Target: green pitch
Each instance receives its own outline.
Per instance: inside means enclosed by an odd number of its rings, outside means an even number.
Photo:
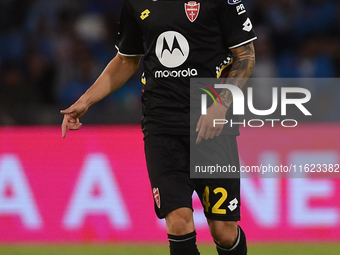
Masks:
[[[61,245],[49,246],[51,245],[41,246],[36,245],[16,246],[0,246],[0,254],[9,255],[60,255],[58,254],[67,255],[164,255],[169,254],[167,245],[134,245],[77,245],[71,246]],[[334,244],[286,244],[250,245],[248,255],[255,255],[311,255],[340,254],[340,241],[338,244],[332,243]],[[216,254],[214,246],[198,246],[202,255],[211,255]]]

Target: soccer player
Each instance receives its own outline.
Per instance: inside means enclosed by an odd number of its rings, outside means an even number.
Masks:
[[[236,78],[247,78],[251,75],[255,62],[253,42],[256,38],[244,6],[240,0],[199,0],[195,1],[181,0],[125,0],[121,14],[117,45],[118,52],[92,86],[69,108],[60,112],[65,115],[62,124],[62,137],[66,136],[67,129],[76,130],[82,127],[79,118],[86,113],[89,107],[121,87],[136,71],[143,55],[142,98],[143,109],[142,130],[144,134],[145,152],[151,186],[155,201],[155,210],[158,218],[165,218],[170,247],[170,255],[194,255],[199,254],[196,244],[196,233],[193,219],[192,194],[195,190],[201,200],[213,240],[216,244],[218,254],[247,254],[245,234],[236,222],[240,219],[240,179],[191,179],[189,167],[190,153],[189,117],[190,109],[190,78],[205,77],[219,77],[226,67],[230,68],[226,82],[234,81],[233,85],[243,88],[245,80]],[[232,97],[229,90],[221,90],[220,95],[223,105],[211,105],[207,110],[207,115],[201,115],[197,124],[197,145],[204,144],[217,136],[222,137],[223,157],[231,164],[239,166],[236,139],[238,129],[212,125],[212,119],[225,119],[232,106]]]

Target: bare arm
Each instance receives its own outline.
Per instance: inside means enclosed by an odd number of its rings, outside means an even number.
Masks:
[[[126,83],[127,80],[134,74],[137,69],[139,65],[140,60],[140,56],[131,57],[127,57],[120,54],[117,54],[110,62],[92,86],[72,105],[67,109],[60,112],[65,115],[62,124],[62,136],[66,138],[66,133],[67,129],[76,130],[80,128],[82,124],[80,123],[79,118],[84,115],[90,106],[106,97],[107,96],[117,90]]]
[[[217,125],[213,128],[213,119],[224,119],[227,112],[232,102],[232,95],[230,91],[224,88],[220,94],[223,106],[214,104],[207,109],[207,115],[202,115],[198,121],[196,130],[198,133],[196,144],[200,143],[202,139],[211,139],[221,134],[224,125]],[[245,85],[247,79],[251,74],[253,70],[255,63],[255,55],[254,46],[252,42],[231,50],[234,56],[234,62],[228,76],[227,83],[232,84],[242,89]]]
[[[140,57],[127,57],[117,53],[116,57],[111,60],[102,73],[91,87],[81,96],[77,102],[80,101],[84,102],[88,106],[90,106],[106,97],[107,96],[117,90],[126,83],[127,80],[134,74],[138,67],[140,59]]]

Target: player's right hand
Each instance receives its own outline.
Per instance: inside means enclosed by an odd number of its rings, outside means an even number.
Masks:
[[[85,114],[89,107],[79,101],[74,104],[68,108],[64,110],[61,110],[60,113],[64,115],[63,121],[61,126],[62,128],[62,137],[65,138],[66,136],[67,130],[79,130],[82,125],[79,120],[80,117]]]

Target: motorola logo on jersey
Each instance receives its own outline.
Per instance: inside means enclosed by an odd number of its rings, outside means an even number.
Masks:
[[[187,59],[189,55],[190,51],[190,47],[188,42],[186,38],[181,34],[177,32],[173,31],[168,31],[161,34],[158,38],[156,44],[156,55],[162,65],[167,68],[176,68],[182,65]],[[172,77],[177,78],[198,76],[198,71],[193,68],[185,68],[187,69],[180,70],[176,69],[158,70],[155,73],[155,78],[165,78]]]
[[[189,49],[189,44],[186,38],[181,34],[177,32],[173,31],[168,31],[161,34],[158,38],[156,44],[156,55],[162,65],[168,68],[174,68],[178,67],[184,63],[187,59],[189,55],[190,47]]]

